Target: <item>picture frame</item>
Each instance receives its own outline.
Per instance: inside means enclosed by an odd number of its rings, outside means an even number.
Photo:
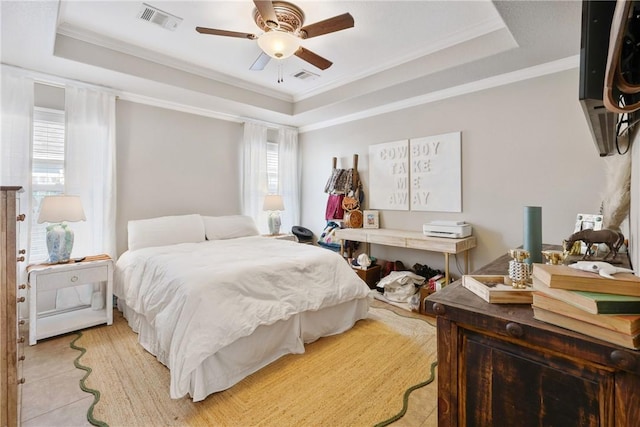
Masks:
[[[603,214],[591,214],[577,213],[576,220],[574,228],[574,233],[584,230],[589,229],[598,230],[602,230],[603,226]],[[580,245],[580,254],[585,254],[587,247],[584,241],[580,241],[575,243],[575,245]]]
[[[586,229],[601,230],[603,226],[603,215],[599,214],[588,214],[578,213],[576,219],[576,224],[575,222],[574,232],[582,231]]]
[[[363,213],[363,228],[368,228],[375,229],[379,228],[379,211],[375,210],[365,210]]]

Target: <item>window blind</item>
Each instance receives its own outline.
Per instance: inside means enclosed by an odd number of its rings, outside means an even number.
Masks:
[[[37,262],[45,260],[48,255],[46,244],[46,223],[42,224],[37,223],[41,200],[46,196],[64,193],[65,139],[65,111],[35,107],[33,121],[32,177],[33,209],[31,217],[32,224],[31,239],[30,262]]]
[[[277,143],[271,142],[267,142],[267,186],[268,194],[279,194],[278,182],[279,180],[279,148]]]

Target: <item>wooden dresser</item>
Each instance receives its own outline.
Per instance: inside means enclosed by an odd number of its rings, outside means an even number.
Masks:
[[[1,199],[0,214],[0,427],[8,426],[12,427],[20,425],[20,403],[21,389],[20,385],[25,381],[21,375],[22,370],[23,350],[24,337],[19,337],[18,330],[18,304],[24,302],[24,285],[17,286],[17,264],[25,261],[25,252],[16,248],[18,232],[17,222],[25,219],[24,215],[19,214],[18,200],[17,195],[21,191],[20,187],[4,187],[0,188]]]
[[[580,426],[640,426],[640,351],[630,350],[536,320],[529,304],[489,304],[466,289],[457,281],[428,297],[425,303],[425,311],[437,316],[438,352],[438,426]],[[506,255],[473,274],[506,274],[509,257]]]

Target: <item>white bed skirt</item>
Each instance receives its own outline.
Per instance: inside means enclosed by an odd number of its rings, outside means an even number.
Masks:
[[[315,311],[304,312],[273,324],[260,326],[249,336],[237,340],[206,359],[191,375],[189,393],[195,403],[204,399],[210,394],[230,388],[243,379],[286,354],[304,354],[304,344],[312,342],[324,336],[334,335],[347,331],[359,320],[367,317],[371,297],[364,297]],[[166,366],[169,366],[168,354],[161,349],[156,338],[156,332],[143,316],[126,306],[123,300],[118,299],[117,307],[123,314],[132,330],[138,334],[138,342]]]

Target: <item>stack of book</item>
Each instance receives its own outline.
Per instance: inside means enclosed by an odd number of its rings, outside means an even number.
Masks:
[[[594,273],[582,271],[563,265],[534,264],[532,274],[534,318],[602,340],[633,349],[640,349],[640,278],[630,273],[620,273],[615,275],[613,279],[600,276]]]

